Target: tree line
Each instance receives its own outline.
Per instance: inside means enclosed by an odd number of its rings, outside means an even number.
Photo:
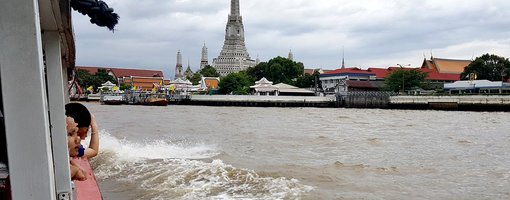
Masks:
[[[239,72],[230,74],[222,78],[219,84],[219,93],[224,94],[246,95],[250,93],[250,86],[254,85],[256,81],[260,80],[264,77],[274,83],[274,84],[283,83],[303,88],[314,86],[315,77],[318,77],[318,74],[310,75],[304,73],[304,67],[303,63],[293,61],[289,59],[278,56],[266,62],[262,62],[255,66]],[[191,77],[187,77],[193,84],[197,84],[201,77],[201,76],[208,77],[218,77],[219,75],[215,69],[210,66],[206,66]]]

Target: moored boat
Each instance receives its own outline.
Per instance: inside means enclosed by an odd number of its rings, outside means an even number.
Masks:
[[[167,106],[168,104],[168,102],[165,95],[163,94],[152,94],[145,100],[146,105],[161,106]]]
[[[113,94],[105,93],[107,94],[102,94],[101,97],[100,101],[102,104],[111,105],[120,105],[126,103],[126,99],[123,94]]]

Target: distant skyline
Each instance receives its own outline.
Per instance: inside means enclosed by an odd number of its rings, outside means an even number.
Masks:
[[[266,61],[277,56],[287,57],[289,50],[293,52],[295,61],[303,62],[306,68],[338,69],[342,65],[342,48],[345,48],[345,67],[389,67],[398,64],[410,64],[414,67],[420,66],[425,56],[429,58],[432,52],[433,57],[455,59],[471,59],[486,53],[496,54],[505,57],[510,57],[510,11],[510,2],[502,0],[443,1],[435,0],[415,1],[397,0],[389,1],[367,0],[354,1],[340,0],[333,1],[323,0],[310,1],[300,0],[258,0],[254,1],[240,0],[241,8],[245,30],[246,44],[251,57],[256,60],[258,54],[261,61]],[[225,27],[230,7],[230,0],[173,0],[169,1],[153,0],[136,1],[132,0],[105,0],[121,17],[114,33],[90,23],[89,18],[73,10],[73,20],[76,39],[77,65],[162,70],[167,78],[173,78],[176,62],[177,51],[181,50],[185,66],[189,63],[194,72],[199,69],[202,47],[205,41],[209,51],[209,64],[219,53],[223,45]]]

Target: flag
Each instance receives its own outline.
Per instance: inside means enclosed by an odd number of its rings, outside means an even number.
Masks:
[[[93,86],[89,86],[87,89],[87,90],[89,93],[93,93]]]
[[[477,80],[477,74],[475,73],[471,73],[467,76],[469,76],[469,80]]]

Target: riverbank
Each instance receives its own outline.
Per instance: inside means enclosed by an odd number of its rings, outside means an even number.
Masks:
[[[365,108],[388,109],[434,110],[471,111],[510,111],[510,95],[482,95],[448,96],[395,96],[389,93],[381,92],[351,92],[346,95],[330,96],[319,97],[315,96],[265,96],[243,95],[189,95],[167,96],[167,103],[173,105],[189,105],[237,107],[310,107],[333,108]],[[129,101],[123,104],[128,104],[139,105]]]

